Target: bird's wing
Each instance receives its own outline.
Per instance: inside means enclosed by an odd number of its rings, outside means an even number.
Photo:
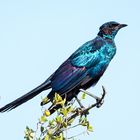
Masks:
[[[75,67],[71,64],[71,63],[69,59],[63,63],[58,69],[55,73],[51,80],[51,86],[53,90],[61,93],[67,92],[72,89],[84,79],[87,75],[87,71],[85,67],[79,67],[81,68]]]
[[[100,56],[99,58],[100,53],[99,51],[101,47],[103,47],[105,45],[103,40],[99,37],[95,38],[95,39],[88,42],[81,46],[76,52],[71,55],[73,56],[70,56],[70,59],[73,66],[80,67],[84,67],[82,66],[89,68],[89,67],[93,67],[95,65],[99,62]]]
[[[90,78],[88,74],[88,70],[89,71],[91,66],[93,67],[98,64],[99,60],[99,54],[98,49],[101,48],[98,43],[95,46],[95,42],[89,41],[78,49],[72,56],[61,65],[55,73],[51,80],[52,81],[52,85],[51,85],[53,90],[61,93],[68,92],[68,91],[73,89],[81,84],[86,78],[86,81],[88,77]]]

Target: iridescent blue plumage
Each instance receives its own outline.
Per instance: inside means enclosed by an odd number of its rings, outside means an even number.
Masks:
[[[13,109],[18,106],[29,100],[44,90],[46,90],[52,87],[52,91],[47,96],[52,102],[55,92],[59,93],[63,98],[65,97],[67,102],[69,101],[79,93],[79,89],[86,89],[93,85],[95,85],[103,74],[114,56],[116,52],[116,47],[114,41],[115,36],[119,30],[121,28],[127,26],[124,24],[120,24],[116,22],[112,21],[114,22],[108,22],[102,25],[96,38],[92,40],[85,43],[70,56],[54,73],[42,84],[41,85],[30,92],[12,102],[1,108],[0,107],[0,112],[5,112],[5,111]],[[50,112],[53,113],[58,107],[50,109]]]
[[[58,91],[61,93],[73,88],[79,84],[88,76],[92,77],[90,78],[100,77],[103,73],[112,59],[116,52],[116,48],[113,40],[104,40],[102,37],[98,36],[95,39],[88,42],[84,44],[65,61],[58,69],[55,73],[52,79],[52,86],[54,91]]]

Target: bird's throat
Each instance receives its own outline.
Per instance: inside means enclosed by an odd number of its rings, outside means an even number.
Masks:
[[[98,36],[103,37],[101,38],[113,40],[115,36],[111,34],[106,34],[101,31],[99,31]]]

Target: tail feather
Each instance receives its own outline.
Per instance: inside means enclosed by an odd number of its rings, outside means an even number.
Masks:
[[[52,87],[50,85],[51,81],[49,80],[46,81],[37,87],[26,94],[22,96],[10,103],[1,108],[0,107],[0,112],[4,112],[9,111],[15,108],[31,99],[36,96],[43,91],[48,89]]]

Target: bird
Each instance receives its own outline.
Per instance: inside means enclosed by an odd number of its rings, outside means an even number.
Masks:
[[[93,39],[85,43],[81,46],[60,65],[56,71],[40,85],[29,92],[13,101],[4,106],[0,108],[0,112],[4,112],[9,111],[15,108],[31,99],[39,94],[43,91],[50,89],[52,89],[51,90],[47,96],[47,99],[53,102],[54,97],[56,92],[57,93],[64,99],[65,98],[67,103],[71,101],[74,97],[78,97],[77,96],[80,91],[80,89],[86,90],[92,86],[94,87],[102,76],[106,70],[113,57],[115,56],[116,52],[116,46],[114,40],[116,35],[120,29],[127,26],[127,24],[121,24],[117,22],[113,21],[112,21],[104,23],[101,27],[100,25],[99,31],[96,37]],[[55,112],[60,106],[55,106],[49,110],[51,114]],[[42,100],[41,105],[45,104]]]

